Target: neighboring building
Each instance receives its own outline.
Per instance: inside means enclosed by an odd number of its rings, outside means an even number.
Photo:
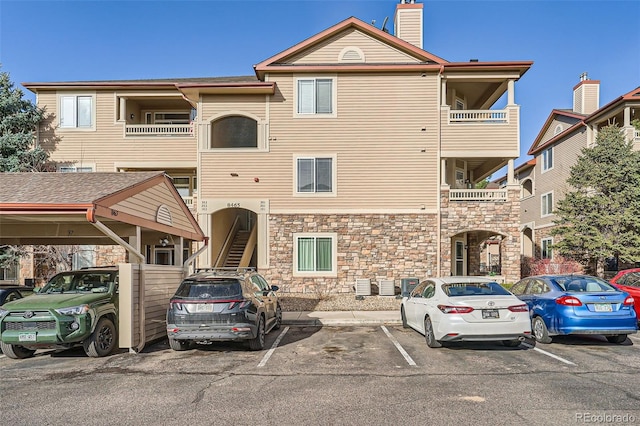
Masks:
[[[40,127],[40,143],[50,150],[61,171],[120,171],[165,170],[194,212],[210,244],[198,261],[199,266],[253,266],[285,291],[351,291],[357,278],[399,280],[403,277],[482,273],[480,253],[485,240],[498,241],[500,265],[495,269],[504,280],[512,282],[520,277],[520,189],[513,177],[514,160],[519,156],[520,107],[515,102],[515,82],[533,65],[531,61],[497,62],[449,62],[422,49],[423,5],[404,0],[395,9],[395,36],[353,17],[347,19],[253,66],[256,76],[157,80],[24,83],[25,87],[37,94],[37,104],[51,113],[52,120]],[[473,189],[475,184],[506,166],[509,178],[505,188]],[[156,256],[161,247],[148,247],[148,256]]]
[[[580,81],[573,89],[573,106],[571,110],[553,109],[527,153],[535,158],[516,169],[516,177],[522,189],[521,212],[522,253],[524,258],[550,259],[554,257],[552,246],[555,242],[550,230],[555,226],[556,217],[554,213],[558,202],[569,189],[567,182],[571,168],[576,162],[583,148],[593,146],[599,128],[612,124],[619,125],[628,138],[634,140],[636,149],[640,149],[640,133],[630,123],[635,119],[640,118],[640,86],[599,109],[599,95],[600,81],[588,79],[585,72]]]

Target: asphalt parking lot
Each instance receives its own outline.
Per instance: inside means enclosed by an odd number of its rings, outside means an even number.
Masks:
[[[497,343],[456,343],[440,349],[428,349],[422,335],[398,325],[374,326],[288,326],[269,334],[265,351],[249,352],[240,344],[223,344],[200,346],[185,352],[173,352],[165,341],[157,342],[138,354],[121,352],[105,358],[88,358],[81,349],[62,351],[38,351],[34,359],[12,360],[0,354],[0,368],[3,422],[7,424],[276,424],[454,424],[529,424],[640,423],[640,386],[637,377],[640,367],[640,337],[633,336],[622,345],[610,344],[601,336],[558,337],[549,345],[524,344],[516,348],[507,348]]]

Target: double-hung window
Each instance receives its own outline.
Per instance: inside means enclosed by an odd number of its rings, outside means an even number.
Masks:
[[[308,157],[304,158],[297,158],[296,169],[297,167],[297,174],[296,193],[334,193],[334,183],[333,185],[334,176],[333,163],[334,159],[331,157]]]
[[[294,234],[294,244],[295,274],[299,276],[333,276],[336,274],[337,248],[337,235],[333,233],[321,233],[317,234]]]
[[[541,199],[541,215],[542,217],[551,215],[553,212],[553,192],[549,192],[549,193],[542,194]]]
[[[330,115],[335,114],[334,105],[334,79],[330,78],[302,78],[297,80],[297,114],[304,115]]]
[[[541,258],[544,259],[552,259],[552,251],[551,247],[553,243],[553,239],[551,238],[543,238],[541,241]]]
[[[542,171],[544,172],[549,170],[553,168],[553,152],[552,147],[550,147],[542,152]]]
[[[59,118],[60,120],[60,128],[72,128],[89,129],[93,128],[94,113],[93,112],[93,96],[89,95],[61,95],[60,100]]]

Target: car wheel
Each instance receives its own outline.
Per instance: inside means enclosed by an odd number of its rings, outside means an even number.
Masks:
[[[264,321],[262,315],[260,315],[257,328],[257,332],[256,337],[248,341],[249,348],[255,351],[264,349],[265,337],[265,328]]]
[[[282,324],[282,310],[280,305],[278,304],[276,309],[275,322],[273,329],[280,329]]]
[[[84,349],[87,355],[91,357],[103,357],[110,354],[115,348],[117,341],[117,336],[116,329],[112,321],[107,318],[101,318],[91,336],[83,342]]]
[[[620,344],[626,341],[627,337],[627,335],[625,334],[619,334],[621,335],[617,335],[605,336],[608,341],[608,342],[613,343]]]
[[[188,341],[172,339],[173,338],[168,338],[170,348],[175,351],[183,351],[189,348],[190,344],[190,342]]]
[[[401,314],[402,324],[403,328],[407,328],[409,327],[407,321],[405,311],[403,307],[401,309]]]
[[[0,341],[0,347],[5,355],[10,358],[15,359],[23,359],[28,358],[34,355],[35,350],[28,349],[22,346],[9,344]]]
[[[520,345],[520,341],[518,340],[503,340],[502,343],[505,347],[517,347]]]
[[[434,334],[433,327],[431,321],[429,317],[426,317],[424,323],[425,337],[428,347],[433,348],[439,348],[443,345],[438,341],[437,341]]]
[[[532,328],[532,332],[537,342],[543,343],[547,344],[552,342],[552,338],[548,335],[548,330],[544,321],[541,317],[538,316],[533,319]]]

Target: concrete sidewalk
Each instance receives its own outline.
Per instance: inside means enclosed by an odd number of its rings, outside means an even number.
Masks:
[[[314,326],[367,325],[401,324],[400,310],[397,311],[314,311],[292,312],[283,312],[283,325],[289,325],[300,326],[305,325]]]

